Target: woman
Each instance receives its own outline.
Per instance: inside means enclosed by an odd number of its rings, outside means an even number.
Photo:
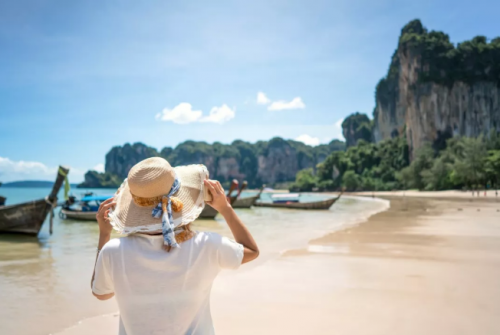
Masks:
[[[228,202],[223,189],[218,181],[208,180],[208,171],[204,165],[191,165],[172,168],[166,160],[157,157],[144,160],[132,167],[126,179],[113,198],[101,204],[97,217],[100,232],[97,259],[92,280],[92,292],[100,300],[106,300],[115,296],[120,310],[119,335],[165,334],[189,334],[196,335],[214,334],[210,311],[210,292],[213,281],[222,268],[235,269],[241,264],[254,260],[259,254],[258,248],[250,233],[238,217]],[[212,200],[207,202],[224,217],[234,237],[234,241],[215,233],[191,231],[190,225],[200,214],[204,206],[204,188],[210,192]],[[128,235],[122,238],[110,240],[112,228]]]

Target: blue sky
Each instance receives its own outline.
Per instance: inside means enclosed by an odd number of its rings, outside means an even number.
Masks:
[[[339,121],[352,112],[359,111],[371,115],[374,105],[374,88],[379,79],[385,75],[401,29],[410,20],[419,17],[427,28],[445,31],[455,43],[481,34],[492,38],[500,35],[500,1],[374,1],[362,0],[318,1],[80,1],[25,0],[0,2],[0,180],[51,179],[58,163],[72,166],[71,181],[80,182],[86,169],[103,166],[105,153],[114,145],[140,141],[160,149],[189,139],[229,143],[235,139],[251,141],[266,140],[276,136],[322,143],[341,136]],[[262,92],[260,103],[256,101],[258,92]]]

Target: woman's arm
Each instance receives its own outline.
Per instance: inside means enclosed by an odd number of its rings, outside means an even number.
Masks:
[[[243,245],[244,249],[244,254],[242,264],[249,262],[257,258],[259,254],[259,249],[252,236],[246,227],[239,218],[228,201],[223,188],[218,181],[210,180],[205,180],[205,185],[209,190],[213,197],[212,201],[206,203],[210,205],[222,215],[226,221],[234,237],[235,241]]]
[[[110,240],[112,228],[108,216],[110,208],[115,205],[112,198],[102,202],[96,215],[96,220],[97,218],[100,233],[98,243],[97,250],[101,250],[106,243]],[[100,300],[107,300],[113,297],[114,293],[99,295],[92,292],[95,297]],[[95,276],[95,264],[91,282],[91,289]],[[96,265],[99,254],[98,251],[96,258]]]

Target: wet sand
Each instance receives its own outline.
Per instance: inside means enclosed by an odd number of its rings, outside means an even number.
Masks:
[[[360,225],[311,241],[306,249],[289,251],[280,257],[253,268],[242,267],[242,271],[224,273],[215,283],[212,295],[212,311],[217,334],[351,334],[356,335],[419,334],[500,334],[500,265],[500,202],[462,199],[458,198],[447,200],[427,198],[391,197],[391,209],[373,216]],[[90,319],[60,334],[70,335],[91,334],[117,334],[117,313]]]

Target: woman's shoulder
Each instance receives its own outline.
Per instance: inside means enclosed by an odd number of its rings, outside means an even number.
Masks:
[[[105,244],[101,250],[101,253],[113,253],[114,251],[119,250],[121,245],[122,245],[123,239],[124,238],[113,238]]]
[[[220,244],[221,242],[223,237],[219,234],[214,232],[200,232],[198,231],[195,236],[193,241],[197,244],[216,245]]]

